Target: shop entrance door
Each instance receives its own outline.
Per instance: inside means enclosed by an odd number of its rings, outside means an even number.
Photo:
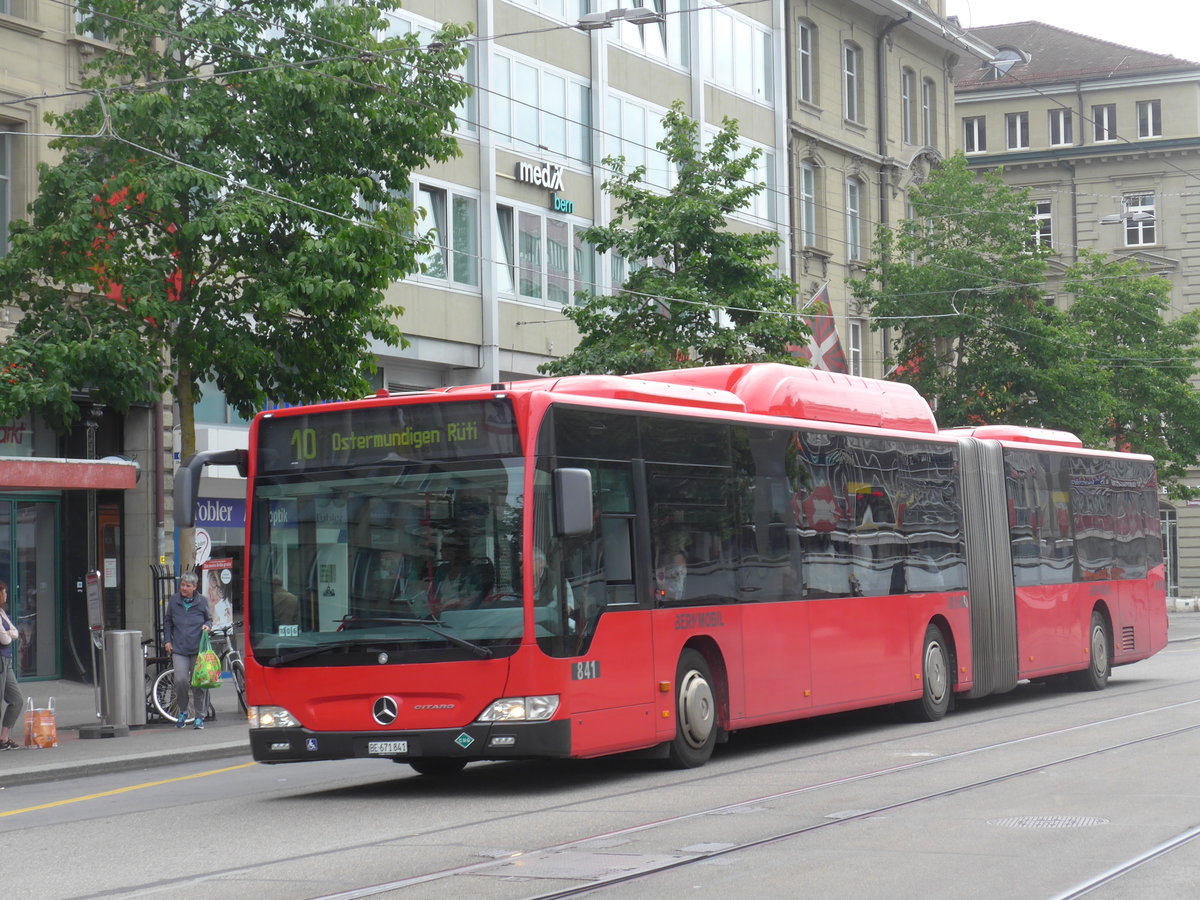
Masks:
[[[9,610],[22,635],[17,671],[20,678],[54,678],[60,675],[59,650],[60,646],[59,561],[59,505],[57,500],[21,500],[0,498],[0,578],[9,584]]]

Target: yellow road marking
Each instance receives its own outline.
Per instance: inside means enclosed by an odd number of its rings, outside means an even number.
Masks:
[[[126,792],[165,785],[233,771],[255,765],[255,761],[238,765],[180,777],[134,785],[94,794],[60,800],[36,806],[4,812],[0,812],[0,817],[5,817],[47,809],[121,794]]]

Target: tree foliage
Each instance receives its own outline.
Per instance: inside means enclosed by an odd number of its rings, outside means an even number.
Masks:
[[[809,331],[794,310],[795,283],[780,274],[771,258],[779,236],[771,231],[737,232],[729,229],[726,217],[744,207],[765,185],[747,182],[759,151],[742,155],[736,123],[728,120],[706,148],[700,149],[698,125],[677,101],[663,119],[665,138],[657,145],[677,173],[672,189],[665,194],[645,184],[645,165],[627,170],[623,157],[604,160],[615,173],[603,186],[617,203],[611,223],[586,229],[584,239],[601,253],[610,251],[633,264],[623,287],[611,296],[581,293],[581,304],[563,309],[582,334],[580,343],[571,353],[540,368],[547,374],[609,373],[614,374],[755,361],[796,362],[788,346],[805,344]]]
[[[395,309],[384,304],[386,286],[416,269],[422,252],[409,182],[413,169],[457,154],[454,110],[470,89],[452,74],[465,61],[461,26],[446,26],[427,50],[412,36],[388,35],[386,14],[397,0],[328,4],[320,0],[273,0],[236,6],[179,0],[93,0],[81,28],[109,35],[117,49],[92,59],[87,69],[88,103],[47,121],[64,136],[51,142],[62,161],[40,169],[40,190],[27,220],[13,223],[10,256],[0,261],[0,298],[24,313],[12,339],[0,349],[0,420],[37,409],[55,429],[65,430],[79,414],[73,397],[81,391],[121,411],[173,391],[180,405],[185,455],[194,448],[193,408],[203,384],[214,383],[241,414],[250,415],[267,400],[299,402],[361,394],[374,364],[370,342],[400,343]]]
[[[1200,333],[1200,313],[1192,312],[1169,321],[1163,318],[1170,305],[1171,283],[1164,278],[1151,276],[1142,265],[1132,260],[1114,260],[1085,251],[1078,262],[1067,270],[1063,287],[1074,299],[1065,315],[1066,325],[1079,354],[1080,366],[1086,370],[1090,403],[1080,404],[1081,411],[1096,411],[1091,415],[1076,415],[1074,429],[1090,446],[1110,445],[1155,455],[1162,481],[1171,485],[1176,495],[1192,494],[1177,483],[1196,462],[1200,449],[1200,398],[1190,380],[1197,374],[1198,340]]]
[[[852,282],[852,289],[868,306],[876,328],[890,326],[894,340],[893,377],[912,384],[934,404],[943,426],[1008,423],[1075,432],[1088,446],[1126,448],[1155,455],[1161,479],[1181,495],[1189,490],[1176,481],[1200,454],[1200,401],[1188,380],[1197,372],[1197,317],[1191,313],[1168,323],[1163,319],[1171,284],[1148,274],[1140,264],[1086,253],[1063,274],[1063,309],[1047,293],[1047,247],[1035,241],[1027,192],[1008,187],[997,174],[975,176],[960,153],[947,161],[911,192],[912,217],[878,231],[868,277]]]

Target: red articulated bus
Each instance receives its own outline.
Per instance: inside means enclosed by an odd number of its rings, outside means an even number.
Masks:
[[[245,610],[247,687],[254,759],[267,763],[375,757],[407,763],[421,773],[453,774],[472,760],[581,756],[643,751],[684,767],[703,765],[716,743],[741,728],[871,706],[900,703],[918,719],[937,720],[960,698],[1010,691],[1020,680],[1061,678],[1089,691],[1104,688],[1112,667],[1150,657],[1166,644],[1165,588],[1154,463],[1146,456],[1086,449],[1067,433],[999,426],[940,431],[926,402],[908,386],[773,364],[754,364],[616,376],[580,376],[444,389],[264,412],[251,425],[249,450],[197,454],[179,471],[175,496],[185,526],[203,465],[237,463],[248,478]]]

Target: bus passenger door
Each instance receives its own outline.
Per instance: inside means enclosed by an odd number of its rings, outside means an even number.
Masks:
[[[634,536],[635,520],[629,516],[600,516],[596,543],[603,554],[603,566],[585,578],[581,572],[578,580],[587,600],[581,605],[579,653],[572,663],[571,680],[572,708],[574,712],[573,749],[581,755],[647,746],[654,736],[653,648],[651,622],[648,610],[638,603],[634,580],[636,552]]]

